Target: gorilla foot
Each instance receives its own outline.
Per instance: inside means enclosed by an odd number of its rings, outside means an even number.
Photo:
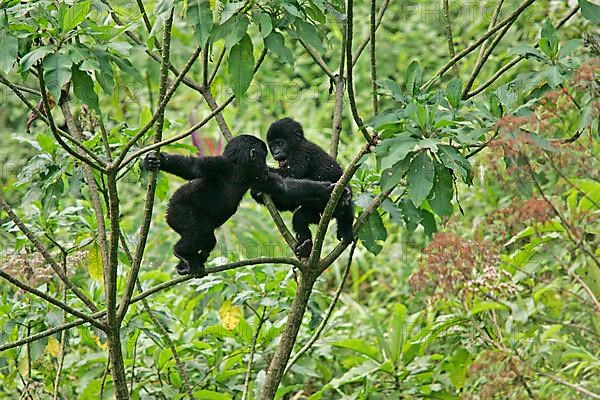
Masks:
[[[313,244],[312,239],[309,238],[300,244],[296,246],[295,251],[297,257],[301,259],[304,259],[309,257],[312,250],[312,248]]]
[[[206,274],[205,268],[203,264],[196,264],[192,266],[187,262],[182,260],[176,267],[177,273],[180,275],[192,275],[199,278],[205,276]]]
[[[353,241],[353,234],[351,226],[348,230],[347,228],[338,229],[336,233],[337,239],[345,244],[350,243]]]

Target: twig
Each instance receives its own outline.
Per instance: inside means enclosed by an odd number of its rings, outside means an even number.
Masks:
[[[364,38],[357,48],[355,53],[352,59],[352,67],[356,64],[359,58],[369,42],[372,36],[368,35],[368,36]],[[381,6],[377,17],[376,28],[375,30],[377,30],[381,24],[384,15],[391,0],[384,0]]]
[[[139,9],[143,19],[144,23],[145,26],[149,33],[152,29],[152,26],[148,17],[142,0],[136,0]]]
[[[139,240],[127,278],[126,288],[122,298],[121,304],[117,312],[117,318],[120,322],[125,317],[138,275],[146,245],[148,235],[152,216],[158,171],[152,171],[147,186],[142,225],[140,229]],[[162,60],[160,72],[159,95],[159,102],[167,104],[163,100],[168,96],[167,91],[169,70],[168,70],[170,54],[170,42],[173,14],[172,10],[170,16],[167,20],[166,19],[162,44]],[[160,142],[162,137],[164,122],[165,107],[158,106],[156,116],[157,127],[154,139],[154,143]],[[194,60],[199,56],[199,46],[190,60]],[[186,73],[190,69],[191,65],[187,65],[182,72]],[[118,247],[119,237],[116,235],[114,244]],[[118,215],[114,217],[118,219]]]
[[[347,29],[346,24],[343,24],[342,29],[342,38],[340,46],[340,54],[339,69],[333,80],[335,92],[335,102],[332,119],[332,134],[329,154],[335,159],[337,158],[338,148],[340,139],[340,135],[342,127],[343,109],[344,100],[345,80],[344,76],[345,70],[345,63],[346,53],[344,49],[346,48]]]
[[[255,352],[258,340],[259,335],[263,325],[266,320],[265,316],[266,312],[266,307],[263,307],[262,315],[258,316],[259,320],[256,330],[253,336],[252,343],[250,350],[249,359],[244,381],[244,388],[242,396],[242,400],[247,400],[249,395],[250,387],[250,381],[252,373]]]
[[[330,79],[334,79],[335,74],[329,67],[323,59],[313,47],[308,44],[304,40],[300,38],[299,41],[303,47],[304,47],[308,54],[312,57],[315,62]]]
[[[358,113],[355,99],[354,90],[353,75],[352,71],[353,67],[352,60],[352,50],[353,28],[353,0],[347,0],[347,12],[346,45],[347,75],[347,88],[351,112],[354,120],[365,139],[369,143],[371,143],[373,139],[366,129],[363,122]]]
[[[522,12],[536,1],[534,0],[525,0],[513,13],[500,22],[474,42],[453,57],[430,78],[426,83],[421,86],[421,91],[425,91],[451,67],[482,44],[487,39],[496,32],[519,17]]]
[[[351,247],[346,266],[343,272],[341,280],[330,304],[318,328],[309,340],[291,359],[288,363],[284,371],[283,376],[287,375],[293,366],[303,354],[307,352],[313,345],[316,342],[327,325],[329,320],[331,317],[338,301],[349,273],[357,243],[355,240]]]
[[[471,74],[468,81],[463,89],[462,98],[466,97],[481,69],[491,54],[495,46],[499,43],[501,38],[505,35],[512,25],[512,23],[505,26],[502,30],[496,37],[489,48],[487,46],[491,39],[489,39],[481,45],[480,50]],[[488,26],[488,30],[492,29],[496,23],[502,7],[504,0],[499,0],[494,10],[494,12]]]
[[[42,244],[14,212],[5,199],[0,191],[0,203],[1,207],[6,213],[9,218],[21,231],[29,240],[48,263],[54,271],[68,288],[92,311],[97,311],[97,308],[91,300],[75,285],[63,271],[46,248]]]
[[[449,0],[443,0],[442,4],[445,22],[445,26],[447,39],[448,47],[449,54],[451,58],[455,57],[455,50],[451,22],[449,10]],[[455,64],[452,66],[456,76],[459,77],[459,70],[457,64]]]
[[[297,260],[292,258],[278,257],[263,257],[252,259],[239,261],[214,267],[207,268],[206,273],[210,274],[243,267],[264,264],[285,264],[300,268],[302,264]],[[80,319],[38,333],[16,341],[0,345],[0,352],[28,343],[83,324],[88,321]],[[157,285],[137,295],[132,297],[130,304],[138,302],[156,293],[174,286],[180,283],[194,279],[195,277],[190,275],[175,278]],[[90,315],[95,319],[101,318],[106,315],[106,310],[101,310]]]
[[[226,52],[226,48],[224,45],[218,57],[215,65],[208,81],[208,85],[206,86],[211,86],[221,65],[223,59]]]
[[[2,270],[0,270],[0,277],[21,289],[41,298],[49,303],[54,305],[69,313],[70,314],[80,318],[92,324],[100,329],[105,330],[106,326],[89,315],[74,309],[65,303],[55,298],[20,281]]]
[[[64,363],[66,344],[66,331],[62,331],[60,337],[59,353],[58,355],[55,379],[54,383],[53,400],[58,400],[59,396],[60,380],[63,367]],[[67,253],[61,246],[63,271],[66,273],[67,267]],[[67,299],[67,289],[63,282],[61,286],[62,290],[62,301],[66,303]],[[63,311],[63,323],[66,319],[66,313],[67,312]]]
[[[523,56],[517,56],[510,61],[494,73],[489,79],[476,89],[469,93],[463,99],[467,99],[475,96],[479,94],[489,87],[507,71],[517,64],[526,57]],[[568,12],[554,28],[557,29],[561,27],[572,17],[578,12],[580,6],[576,6]],[[538,43],[534,47],[538,48]]]
[[[582,386],[571,383],[560,378],[542,371],[534,370],[535,372],[548,378],[558,383],[568,387],[580,393],[590,397],[594,399],[600,399],[600,394],[593,393],[587,389],[582,387]]]
[[[371,77],[372,100],[373,108],[373,114],[374,116],[378,114],[378,101],[377,86],[376,82],[377,80],[376,57],[376,0],[371,0],[370,27],[370,55]]]

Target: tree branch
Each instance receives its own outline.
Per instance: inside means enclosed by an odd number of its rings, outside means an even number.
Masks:
[[[0,191],[0,204],[2,208],[6,213],[9,218],[22,232],[42,255],[54,271],[68,288],[92,311],[97,311],[97,308],[93,302],[73,283],[56,262],[50,253],[20,219],[5,200],[2,193]]]
[[[478,47],[493,34],[508,24],[511,23],[518,18],[523,11],[537,0],[525,0],[512,14],[504,19],[474,42],[453,57],[430,78],[426,83],[421,86],[421,90],[425,91],[449,69],[461,59],[469,54]]]
[[[372,36],[368,35],[368,36],[364,38],[357,48],[355,53],[352,59],[352,67],[356,64],[359,58],[369,42]],[[377,18],[376,26],[375,30],[377,30],[381,24],[384,15],[391,0],[384,0],[380,8]]]
[[[442,3],[445,22],[445,26],[447,38],[448,48],[449,54],[452,59],[456,55],[455,50],[453,36],[450,16],[449,9],[449,0],[443,0]],[[454,64],[453,67],[454,72],[457,77],[461,77],[460,76],[457,64]]]

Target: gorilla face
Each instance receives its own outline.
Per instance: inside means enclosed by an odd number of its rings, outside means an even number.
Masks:
[[[285,166],[286,161],[290,152],[290,146],[284,139],[280,138],[273,140],[269,141],[269,147],[274,159],[279,162],[279,166],[281,167]]]
[[[289,118],[285,118],[272,123],[267,133],[267,140],[269,148],[275,160],[279,162],[279,167],[282,168],[287,165],[287,161],[290,155],[294,154],[296,149],[304,139],[303,129],[299,123]]]

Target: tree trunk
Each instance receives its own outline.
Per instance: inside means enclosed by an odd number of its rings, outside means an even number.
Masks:
[[[297,290],[289,312],[287,322],[279,344],[276,350],[267,372],[264,384],[260,396],[260,400],[272,400],[275,396],[294,345],[296,341],[297,336],[317,275],[311,271],[302,274],[298,284]]]
[[[118,400],[129,400],[129,395],[122,351],[119,329],[115,331],[107,333],[107,340],[109,351],[109,357],[111,373],[115,392],[115,398]]]

